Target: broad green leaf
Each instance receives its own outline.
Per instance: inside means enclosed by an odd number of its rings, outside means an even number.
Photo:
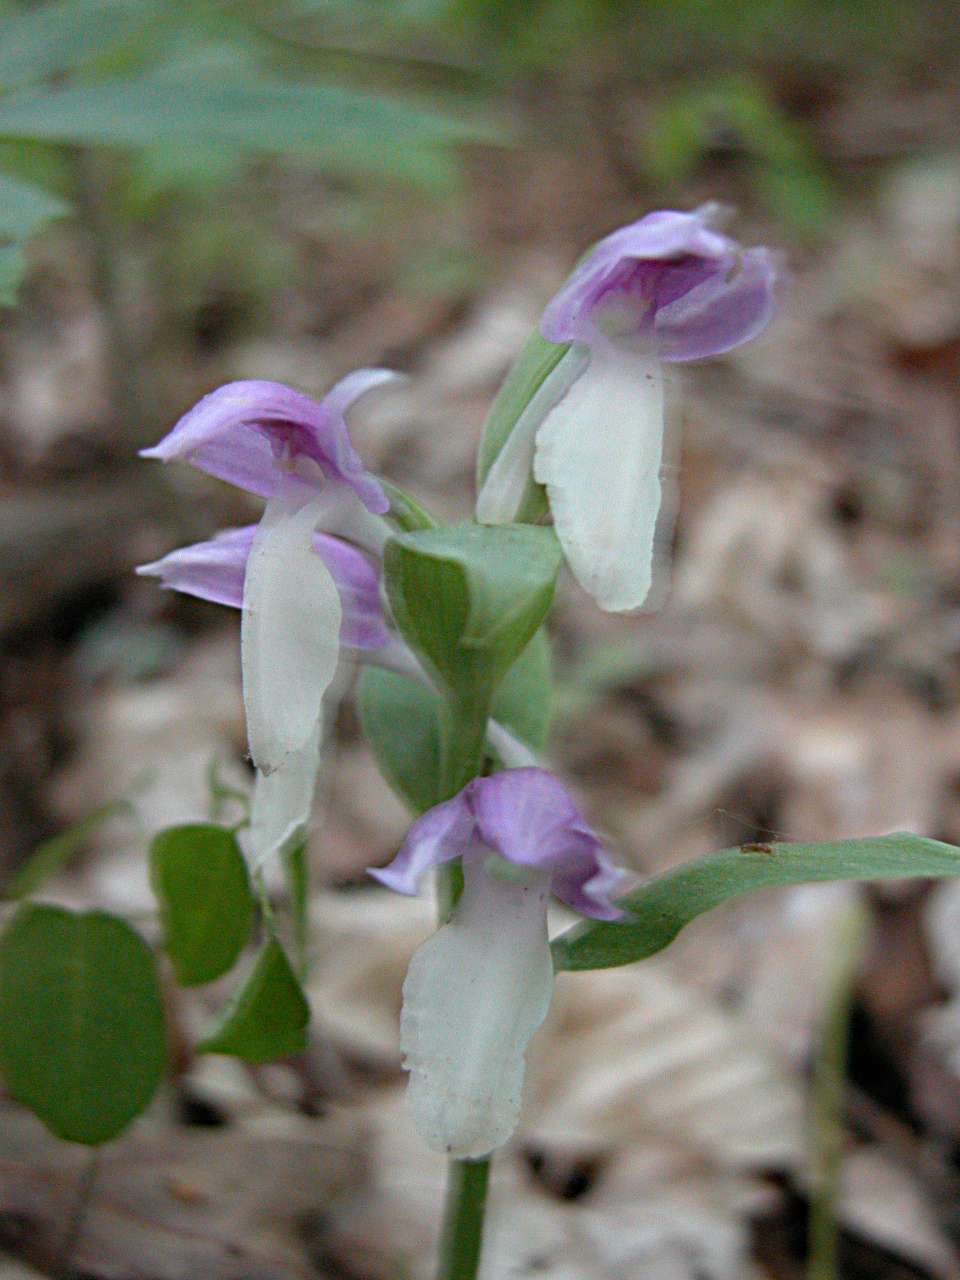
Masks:
[[[24,83],[38,83],[102,58],[110,49],[127,40],[144,24],[159,6],[152,0],[55,0],[51,3],[30,6],[0,15],[0,88],[9,89]]]
[[[13,1097],[34,1111],[55,1136],[95,1146],[115,1138],[150,1102],[162,1078],[166,1057],[163,1008],[153,955],[141,937],[121,919],[99,912],[76,914],[54,906],[27,904],[19,908],[0,939],[0,1070]]]
[[[727,901],[760,889],[811,882],[908,878],[940,878],[960,875],[960,848],[905,832],[876,838],[854,839],[818,844],[784,843],[745,844],[688,862],[660,875],[617,903],[629,914],[623,923],[584,922],[557,937],[552,944],[556,970],[579,970],[619,966],[645,959],[666,947],[689,921]]]
[[[130,809],[129,802],[122,800],[107,803],[97,809],[83,820],[55,836],[37,848],[27,861],[18,871],[4,891],[2,896],[7,899],[20,899],[35,893],[43,883],[80,853],[94,831],[117,814]]]
[[[474,693],[484,687],[492,691],[537,631],[550,605],[561,560],[560,547],[551,529],[524,525],[483,526],[468,524],[398,535],[387,543],[384,560],[386,584],[394,616],[408,644],[450,690]]]
[[[380,97],[352,88],[257,79],[246,82],[204,80],[196,77],[182,80],[144,78],[73,85],[36,93],[20,93],[0,101],[0,136],[94,145],[137,147],[171,144],[188,146],[216,144],[269,154],[294,154],[338,172],[447,184],[454,178],[453,161],[445,157],[446,149],[465,141],[496,140],[484,123],[463,121],[398,98]]]
[[[552,717],[552,658],[550,642],[545,630],[541,627],[506,675],[495,693],[491,709],[491,715],[536,751],[542,751],[546,748]]]
[[[198,1046],[198,1051],[236,1056],[253,1063],[260,1063],[302,1052],[307,1044],[306,1031],[310,1015],[309,1006],[284,950],[276,938],[271,938],[263,948],[250,974],[228,1004],[215,1028]]]
[[[435,692],[401,675],[373,667],[366,667],[358,684],[358,704],[365,737],[387,782],[416,814],[422,813],[434,805],[440,796],[441,733],[441,700]],[[550,721],[550,646],[542,630],[537,634],[503,680],[494,697],[490,714],[536,751],[544,748]]]
[[[382,774],[390,785],[415,813],[423,813],[437,802],[440,789],[440,697],[431,690],[398,674],[373,667],[366,667],[358,683],[358,705],[364,733]]]
[[[59,198],[32,184],[0,171],[0,239],[23,240],[33,234],[49,221],[69,214],[69,206]]]
[[[520,416],[534,395],[570,347],[547,342],[536,328],[530,335],[497,394],[486,421],[478,454],[477,489],[481,488],[489,471],[511,433]]]
[[[245,861],[233,832],[215,825],[193,824],[169,828],[156,835],[150,850],[151,883],[159,902],[165,941],[179,984],[187,986],[210,982],[229,971],[249,940],[254,921],[255,903]]]

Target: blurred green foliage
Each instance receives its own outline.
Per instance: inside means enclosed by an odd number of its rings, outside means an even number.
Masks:
[[[588,132],[607,129],[639,189],[649,185],[662,203],[683,201],[699,178],[715,176],[718,156],[774,215],[801,236],[827,227],[837,203],[827,165],[817,148],[814,117],[853,73],[922,75],[933,50],[960,37],[935,19],[933,0],[627,0],[39,0],[0,0],[0,301],[10,302],[26,267],[25,244],[40,228],[77,206],[88,225],[91,184],[109,223],[163,225],[164,262],[157,272],[174,293],[226,267],[240,294],[266,293],[297,270],[289,235],[271,233],[263,159],[282,159],[284,175],[321,171],[325,179],[318,217],[325,233],[351,234],[371,225],[416,225],[415,210],[388,193],[414,192],[461,220],[455,203],[461,143],[506,141],[507,103],[515,86],[550,85],[522,126],[574,147],[578,116]],[[432,225],[410,249],[407,281],[439,291],[470,288],[482,266],[461,232]],[[108,149],[102,177],[78,192],[77,149]]]
[[[73,173],[67,159],[71,147],[129,148],[140,152],[120,199],[133,214],[172,193],[179,197],[208,196],[242,171],[247,155],[280,155],[345,179],[396,182],[436,192],[450,192],[457,176],[456,145],[468,140],[495,140],[499,135],[477,114],[337,80],[311,66],[309,43],[290,56],[290,41],[256,5],[229,5],[203,0],[54,0],[31,8],[0,4],[0,301],[10,303],[25,269],[24,242],[46,223],[69,212]]]

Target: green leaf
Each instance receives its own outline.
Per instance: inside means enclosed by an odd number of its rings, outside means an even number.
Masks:
[[[186,986],[211,982],[231,969],[250,938],[256,907],[244,858],[233,832],[214,825],[194,824],[169,828],[157,834],[150,849],[150,870],[152,886],[159,902],[166,946],[180,984]]]
[[[0,101],[0,137],[95,145],[138,147],[173,144],[186,146],[217,144],[261,153],[297,155],[344,174],[390,177],[433,185],[450,185],[456,169],[446,150],[464,141],[495,141],[495,135],[481,122],[464,121],[401,99],[382,97],[342,86],[292,83],[262,78],[247,81],[144,78],[72,85],[37,93],[20,93]]]
[[[68,863],[83,849],[93,832],[117,814],[130,809],[129,801],[122,800],[107,803],[97,809],[83,820],[55,836],[37,848],[27,861],[18,871],[4,891],[2,896],[7,899],[20,899],[35,893],[43,883]]]
[[[618,902],[629,915],[623,923],[583,922],[559,936],[551,945],[557,971],[613,967],[642,960],[665,948],[691,920],[725,902],[759,889],[811,882],[907,878],[940,878],[960,875],[960,848],[905,832],[881,837],[814,844],[787,843],[747,844],[687,862],[659,876]]]
[[[551,603],[561,559],[560,547],[551,529],[522,525],[484,526],[469,524],[398,535],[387,543],[384,560],[387,588],[395,619],[408,643],[449,690],[471,693],[485,686],[492,691],[537,631]]]
[[[530,335],[497,394],[486,421],[478,455],[477,488],[481,488],[489,471],[510,435],[520,416],[536,392],[569,349],[569,345],[559,345],[547,342],[536,328]]]
[[[141,937],[122,920],[99,912],[77,914],[52,906],[28,904],[18,909],[0,940],[0,1070],[13,1097],[33,1110],[57,1137],[96,1146],[115,1138],[150,1102],[162,1078],[166,1057],[163,1008],[153,955]]]
[[[0,306],[9,307],[15,305],[18,288],[28,271],[28,262],[22,244],[0,246]]]
[[[502,681],[494,696],[490,714],[536,751],[542,751],[546,748],[552,716],[552,656],[550,642],[545,630],[541,628],[534,636]]]
[[[276,938],[271,938],[262,950],[250,974],[228,1004],[215,1028],[197,1047],[200,1052],[227,1054],[254,1063],[261,1063],[302,1052],[307,1044],[306,1030],[310,1015],[309,1006],[284,950]]]
[[[41,188],[5,173],[0,172],[0,239],[24,240],[51,220],[65,216],[71,211],[65,202]]]
[[[149,0],[55,0],[51,3],[33,6],[0,16],[0,87],[8,89],[25,82],[39,82],[75,69],[99,59],[112,48],[129,39],[137,28],[143,25],[157,6]]]
[[[364,734],[386,781],[415,813],[422,813],[437,803],[440,796],[441,740],[441,699],[434,691],[403,676],[376,667],[366,667],[358,683],[358,705]],[[544,747],[550,722],[550,645],[543,631],[537,634],[508,673],[493,698],[491,715],[537,751]]]
[[[437,802],[440,789],[440,697],[431,690],[398,674],[373,667],[366,667],[358,683],[357,700],[363,731],[381,772],[389,784],[416,814],[423,813]]]

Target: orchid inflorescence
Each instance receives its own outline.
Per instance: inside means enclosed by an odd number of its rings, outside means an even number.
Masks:
[[[745,250],[715,228],[713,207],[691,213],[655,212],[599,241],[550,302],[490,413],[481,452],[475,522],[442,531],[368,471],[351,444],[346,419],[358,398],[391,386],[398,376],[382,369],[362,369],[340,382],[319,402],[272,381],[234,382],[203,398],[146,457],[184,461],[267,501],[258,526],[230,530],[139,569],[170,588],[241,609],[242,673],[249,751],[257,772],[246,854],[255,868],[302,841],[309,821],[320,758],[323,714],[341,651],[413,685],[440,704],[435,775],[418,789],[420,813],[391,865],[370,873],[390,889],[412,895],[433,868],[446,879],[449,916],[411,962],[404,990],[402,1043],[415,1123],[429,1145],[463,1160],[481,1157],[508,1141],[518,1121],[526,1048],[547,1012],[554,984],[546,912],[551,895],[582,916],[615,923],[623,879],[563,784],[543,767],[516,717],[498,709],[497,693],[536,635],[549,606],[561,554],[581,587],[606,611],[633,610],[645,604],[653,578],[664,438],[663,364],[717,355],[756,337],[773,315],[778,264],[766,249]]]

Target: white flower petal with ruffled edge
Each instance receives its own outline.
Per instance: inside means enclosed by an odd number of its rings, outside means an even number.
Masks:
[[[586,367],[588,354],[583,347],[572,347],[547,376],[521,413],[513,429],[489,470],[476,502],[476,519],[483,524],[511,523],[515,520],[532,474],[536,434],[545,417],[561,399]]]
[[[311,817],[320,761],[322,718],[317,721],[314,733],[303,748],[290,754],[279,768],[269,775],[258,771],[253,793],[248,844],[250,865],[255,871],[272,857],[286,852],[305,838]]]
[[[323,696],[334,675],[338,659],[342,608],[336,584],[325,562],[313,551],[312,536],[320,514],[316,497],[298,505],[298,498],[283,495],[270,499],[253,542],[245,577],[241,637],[243,688],[249,748],[256,767],[267,775],[281,767],[292,753],[305,748],[320,719]]]
[[[605,611],[625,611],[642,606],[652,583],[654,538],[661,501],[660,472],[663,452],[664,401],[661,363],[655,355],[600,342],[591,348],[589,365],[545,419],[536,437],[534,475],[547,489],[556,532],[573,575]]]
[[[411,1072],[409,1090],[416,1128],[429,1146],[459,1159],[481,1157],[505,1143],[511,1137],[519,1117],[527,1046],[547,1014],[553,990],[553,969],[547,937],[546,918],[550,873],[529,873],[526,883],[503,881],[485,873],[482,854],[465,859],[465,888],[452,920],[421,946],[412,959],[404,985],[401,1042],[406,1068]]]

